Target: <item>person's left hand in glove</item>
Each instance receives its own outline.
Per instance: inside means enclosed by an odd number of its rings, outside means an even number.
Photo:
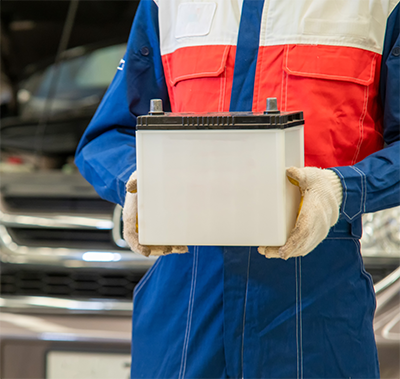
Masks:
[[[310,167],[300,168],[292,167],[287,170],[287,175],[290,182],[300,188],[302,198],[295,226],[291,232],[285,245],[280,247],[259,247],[258,252],[268,258],[281,258],[286,260],[291,257],[305,256],[317,247],[327,236],[331,227],[338,221],[340,207],[342,202],[343,192],[341,181],[334,171],[327,169],[321,169],[314,167]]]

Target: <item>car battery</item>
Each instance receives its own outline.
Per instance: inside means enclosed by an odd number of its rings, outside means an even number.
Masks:
[[[161,100],[152,100],[150,114],[137,117],[136,145],[138,188],[138,217],[139,243],[145,245],[211,245],[234,246],[280,246],[284,244],[296,221],[300,199],[299,189],[290,183],[286,176],[286,168],[293,166],[304,167],[304,142],[303,129],[304,121],[302,112],[279,112],[276,107],[276,99],[268,99],[266,112],[239,112],[195,114],[191,113],[163,113]]]

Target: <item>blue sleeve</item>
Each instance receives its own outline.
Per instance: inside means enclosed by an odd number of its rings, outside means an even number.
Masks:
[[[332,169],[340,176],[343,187],[343,200],[341,210],[341,216],[351,222],[363,213],[372,212],[400,205],[400,10],[399,3],[388,18],[382,62],[380,89],[384,113],[383,124],[384,131],[383,135],[387,147],[369,156],[353,166],[336,167]]]
[[[91,183],[102,198],[123,205],[125,198],[125,185],[131,174],[136,168],[136,155],[135,134],[136,116],[148,113],[150,100],[154,98],[163,99],[164,109],[169,110],[169,102],[161,59],[158,26],[158,8],[153,0],[142,0],[138,8],[129,38],[126,53],[118,68],[117,72],[94,116],[84,134],[77,149],[75,161],[82,175]]]

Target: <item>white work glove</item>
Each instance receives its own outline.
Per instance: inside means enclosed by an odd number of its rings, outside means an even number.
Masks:
[[[140,253],[146,256],[152,255],[155,256],[165,255],[173,253],[186,253],[188,250],[187,246],[172,246],[144,245],[140,245],[138,239],[137,203],[137,176],[135,171],[130,177],[126,187],[127,191],[123,211],[123,237],[130,247],[132,251]]]
[[[288,238],[286,245],[279,247],[259,247],[258,252],[268,258],[281,258],[286,260],[291,257],[305,256],[318,246],[327,236],[330,229],[338,220],[340,207],[342,202],[343,192],[341,181],[334,171],[327,169],[321,169],[314,167],[310,167],[300,168],[292,167],[286,171],[289,181],[300,188],[302,198],[296,223]]]

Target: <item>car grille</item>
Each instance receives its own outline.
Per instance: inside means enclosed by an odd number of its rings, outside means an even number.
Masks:
[[[77,229],[79,228],[69,229],[35,228],[8,227],[7,230],[14,242],[20,245],[38,247],[52,247],[75,248],[98,249],[115,249],[116,245],[112,242],[111,231],[107,230]]]
[[[99,298],[131,300],[134,287],[154,261],[127,249],[121,235],[121,208],[100,198],[93,189],[79,174],[67,175],[57,172],[52,173],[42,173],[2,175],[0,206],[0,244],[1,296],[44,296],[80,299]]]
[[[11,212],[37,212],[42,213],[48,211],[55,213],[82,214],[82,213],[95,214],[103,214],[112,213],[115,205],[99,198],[85,198],[61,197],[50,197],[28,196],[4,196],[3,199],[4,206]]]
[[[45,270],[41,267],[37,267],[18,269],[8,265],[3,265],[1,275],[1,295],[38,296],[47,296],[73,298],[77,299],[94,298],[110,298],[131,300],[134,288],[141,278],[143,274],[133,272],[130,270],[96,270],[74,269],[63,269]]]

